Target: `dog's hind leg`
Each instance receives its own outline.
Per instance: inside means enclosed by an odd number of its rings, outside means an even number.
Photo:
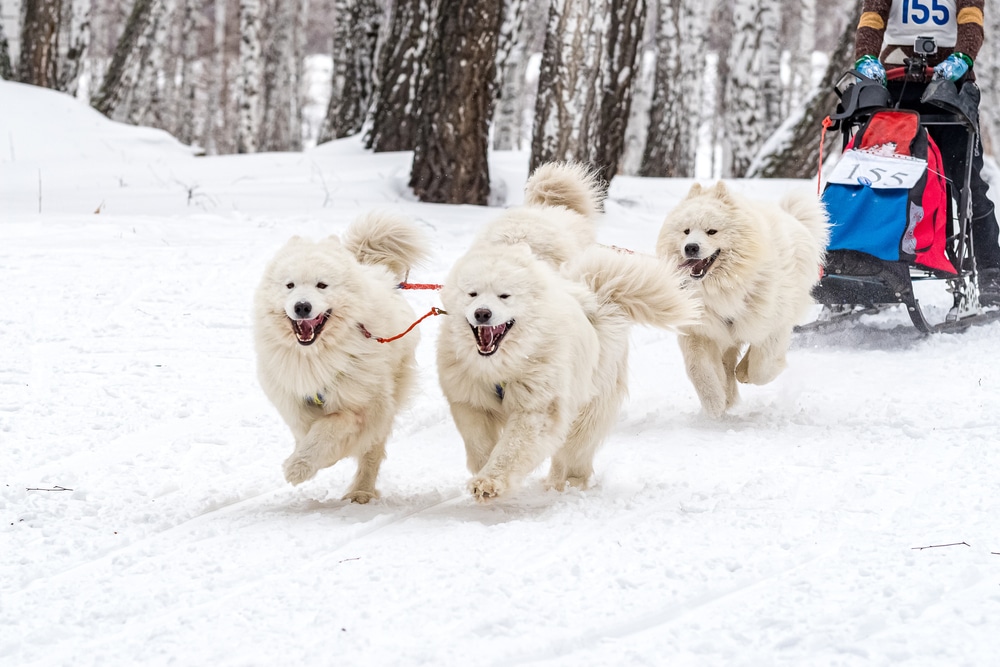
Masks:
[[[786,354],[790,341],[790,331],[782,331],[772,335],[759,344],[751,344],[736,369],[736,378],[743,383],[759,385],[764,385],[774,380],[787,366]]]
[[[381,463],[385,459],[386,439],[383,438],[367,449],[358,459],[358,467],[349,490],[342,499],[361,504],[365,504],[374,498],[379,498],[379,493],[375,486]]]
[[[711,339],[691,334],[677,337],[683,354],[687,375],[694,386],[704,411],[715,418],[721,416],[729,406],[727,386],[726,370],[723,363],[723,352],[715,342]]]
[[[737,379],[735,371],[740,354],[740,349],[737,345],[727,349],[723,354],[722,360],[725,384],[726,406],[726,411],[734,406],[739,399]]]
[[[626,392],[623,379],[619,378],[618,386],[601,393],[585,408],[572,426],[566,440],[566,444],[553,455],[546,485],[559,491],[563,491],[566,485],[579,488],[586,488],[593,473],[593,460],[596,452],[617,420],[621,404]]]

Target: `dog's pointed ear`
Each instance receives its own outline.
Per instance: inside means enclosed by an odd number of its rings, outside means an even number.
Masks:
[[[688,192],[687,197],[694,197],[702,193],[703,189],[699,182],[694,182]]]
[[[720,201],[726,203],[731,203],[731,198],[728,190],[723,181],[719,180],[710,191],[710,194]]]

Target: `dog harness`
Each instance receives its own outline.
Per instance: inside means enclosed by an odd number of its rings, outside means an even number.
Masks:
[[[502,382],[495,385],[495,392],[499,400],[502,402],[504,398],[506,382]]]
[[[304,399],[307,404],[317,407],[321,407],[325,405],[325,398],[321,392],[317,392],[312,395],[305,396]]]

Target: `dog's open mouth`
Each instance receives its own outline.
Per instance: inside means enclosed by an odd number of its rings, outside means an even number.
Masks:
[[[682,264],[682,267],[689,269],[690,276],[695,279],[702,279],[707,273],[709,269],[721,252],[721,248],[708,257],[701,259],[689,259]]]
[[[489,356],[495,353],[498,349],[501,341],[506,334],[514,324],[514,319],[503,324],[497,325],[486,325],[476,326],[470,325],[472,329],[476,339],[479,354],[482,356]]]
[[[306,346],[312,344],[318,337],[329,317],[333,311],[329,310],[315,318],[298,320],[289,318],[294,333],[300,345]]]

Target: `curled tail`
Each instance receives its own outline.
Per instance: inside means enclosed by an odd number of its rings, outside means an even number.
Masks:
[[[785,194],[780,202],[780,207],[801,222],[803,226],[820,247],[825,250],[829,240],[829,228],[828,215],[822,201],[810,190],[799,189]]]
[[[701,318],[702,308],[693,291],[683,288],[683,275],[664,261],[647,255],[633,254],[602,246],[593,246],[576,259],[568,269],[569,276],[588,285],[601,301],[613,303],[620,307],[632,322],[662,328],[672,328],[694,324]]]
[[[603,202],[606,197],[606,187],[600,182],[596,173],[585,165],[579,163],[559,162],[552,162],[538,166],[528,180],[525,187],[525,206],[561,206],[574,211],[588,218],[592,218],[602,211]]]
[[[353,221],[344,234],[342,240],[344,247],[352,253],[361,264],[386,266],[398,281],[403,281],[411,269],[425,259],[429,254],[424,236],[419,228],[403,216],[385,212],[373,212],[364,215]]]

